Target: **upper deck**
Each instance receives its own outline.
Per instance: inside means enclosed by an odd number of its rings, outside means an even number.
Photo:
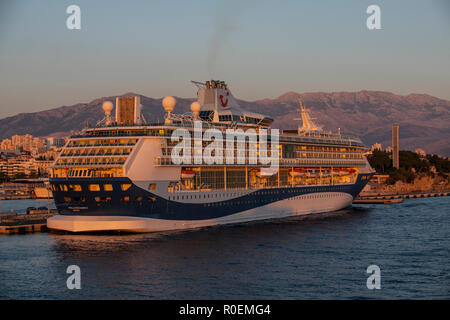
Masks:
[[[195,122],[186,120],[172,123],[154,123],[143,125],[110,125],[87,129],[83,132],[70,136],[71,141],[82,140],[96,138],[122,138],[126,137],[135,138],[148,136],[153,137],[171,137],[173,131],[179,128],[183,128],[193,132]],[[352,146],[364,149],[366,148],[360,139],[354,136],[334,133],[316,132],[310,132],[300,135],[292,133],[291,130],[281,131],[279,136],[280,142],[304,144],[311,144],[337,146]],[[253,128],[248,126],[231,126],[227,123],[214,123],[202,121],[203,130],[214,129],[219,129],[224,135],[227,129],[235,129],[240,128],[244,129]],[[270,139],[270,129],[268,129],[268,139]],[[258,126],[254,129],[258,132]],[[69,143],[67,146],[70,147]]]
[[[233,157],[237,160],[239,151],[249,159],[232,165],[225,161],[210,166],[232,166],[253,165],[261,168],[265,163],[253,161],[257,156],[248,151],[255,145],[259,145],[261,140],[251,140],[252,136],[263,135],[272,158],[274,152],[278,153],[280,167],[362,167],[367,164],[363,154],[367,149],[359,138],[339,133],[324,132],[309,116],[300,101],[303,126],[295,130],[275,130],[270,128],[273,119],[268,116],[243,110],[224,83],[211,81],[205,84],[195,83],[199,86],[198,101],[191,104],[191,112],[180,115],[173,114],[175,99],[167,96],[162,102],[167,115],[164,122],[147,123],[142,115],[139,97],[129,98],[118,98],[116,102],[116,117],[114,121],[110,118],[113,107],[111,102],[104,102],[105,118],[94,127],[85,129],[81,132],[72,135],[53,165],[55,176],[96,177],[124,177],[140,150],[140,146],[150,139],[154,150],[147,164],[157,167],[179,166],[171,157],[173,149],[179,140],[171,138],[180,128],[190,133],[192,137],[198,137],[199,125],[201,138],[211,129],[221,134],[220,138],[214,137],[214,141],[228,151],[229,142],[225,139],[230,131],[238,135],[244,135],[243,143],[233,140]],[[201,141],[201,151],[205,150],[212,141]],[[198,151],[191,143],[191,155]],[[272,142],[272,132],[277,134]]]

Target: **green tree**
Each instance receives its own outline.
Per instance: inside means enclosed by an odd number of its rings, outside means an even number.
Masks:
[[[410,170],[414,168],[414,169],[417,173],[422,172],[427,173],[425,172],[429,172],[430,168],[430,163],[426,160],[421,158],[419,154],[416,153],[411,151],[402,150],[400,151],[399,152],[399,164],[401,168],[405,168],[406,170]]]
[[[374,150],[372,154],[368,156],[368,160],[372,168],[373,168],[379,173],[385,173],[389,170],[388,169],[392,168],[392,161],[390,158],[390,153],[388,153],[384,151],[378,150]]]
[[[437,172],[442,173],[450,173],[450,160],[441,158],[439,156],[435,155],[427,155],[427,160],[428,158],[429,163],[435,167]]]

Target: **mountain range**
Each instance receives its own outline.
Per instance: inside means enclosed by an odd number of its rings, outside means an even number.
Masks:
[[[336,131],[340,127],[341,132],[358,136],[368,146],[377,142],[382,144],[383,148],[391,145],[392,123],[398,123],[400,127],[400,150],[408,150],[423,149],[428,153],[450,156],[450,101],[441,99],[425,94],[398,95],[390,92],[364,90],[357,92],[322,92],[304,93],[288,92],[274,99],[251,101],[238,100],[244,109],[268,115],[275,119],[273,128],[296,129],[299,123],[294,119],[299,117],[298,97],[311,111],[311,116],[326,130]],[[87,124],[94,125],[103,118],[102,103],[107,100],[115,101],[115,97],[102,97],[91,102],[59,107],[33,113],[24,113],[9,117],[0,120],[0,139],[9,138],[15,134],[29,134],[42,137],[61,137],[84,128]],[[161,100],[140,95],[143,113],[148,122],[164,119],[164,111],[161,105]],[[195,99],[177,98],[177,103],[174,113],[188,112],[190,103]],[[121,96],[132,96],[138,94],[126,93]]]

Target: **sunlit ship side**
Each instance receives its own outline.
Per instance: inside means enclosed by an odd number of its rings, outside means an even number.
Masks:
[[[181,127],[194,134],[194,121],[201,121],[203,130],[214,128],[224,132],[229,128],[253,129],[257,132],[265,128],[270,136],[272,119],[264,115],[243,110],[233,96],[225,83],[221,81],[208,81],[204,83],[194,82],[198,88],[198,101],[190,106],[192,113],[181,115],[172,114],[176,99],[168,97],[162,101],[168,114],[163,123],[147,124],[140,111],[141,107],[139,97],[116,98],[115,119],[110,116],[115,106],[110,102],[104,102],[105,119],[96,126],[71,137],[52,167],[51,188],[59,214],[47,221],[48,228],[73,232],[106,231],[114,230],[136,232],[146,232],[187,229],[226,224],[278,218],[322,212],[334,211],[347,207],[365,186],[373,172],[364,155],[367,150],[359,139],[338,133],[324,132],[309,116],[308,111],[299,100],[302,125],[296,130],[281,130],[277,144],[269,139],[267,148],[275,147],[279,155],[279,170],[275,172],[262,163],[253,163],[247,158],[244,163],[237,161],[233,164],[175,164],[171,156],[172,150],[177,143],[171,140],[172,132]],[[192,155],[208,146],[208,142],[201,142],[199,147],[192,146]],[[246,140],[244,150],[248,156],[249,144]]]

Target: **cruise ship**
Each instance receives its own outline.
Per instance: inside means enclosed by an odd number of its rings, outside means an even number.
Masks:
[[[197,100],[191,104],[191,112],[175,114],[176,98],[166,97],[161,101],[166,114],[164,121],[148,124],[141,111],[140,97],[117,97],[115,105],[108,100],[103,103],[105,118],[94,127],[88,128],[70,137],[52,166],[50,185],[59,214],[49,219],[47,224],[50,229],[78,232],[105,231],[150,232],[188,229],[287,217],[339,210],[348,207],[365,186],[374,172],[364,155],[367,150],[360,139],[337,132],[328,132],[316,124],[309,111],[299,99],[299,127],[293,130],[271,129],[273,118],[263,114],[246,111],[233,96],[227,84],[223,81],[212,80],[204,82],[191,81],[197,88]],[[230,143],[227,132],[238,132]],[[262,154],[275,161],[270,166]],[[223,139],[218,138],[217,134],[223,134]],[[115,117],[111,116],[115,108]]]

